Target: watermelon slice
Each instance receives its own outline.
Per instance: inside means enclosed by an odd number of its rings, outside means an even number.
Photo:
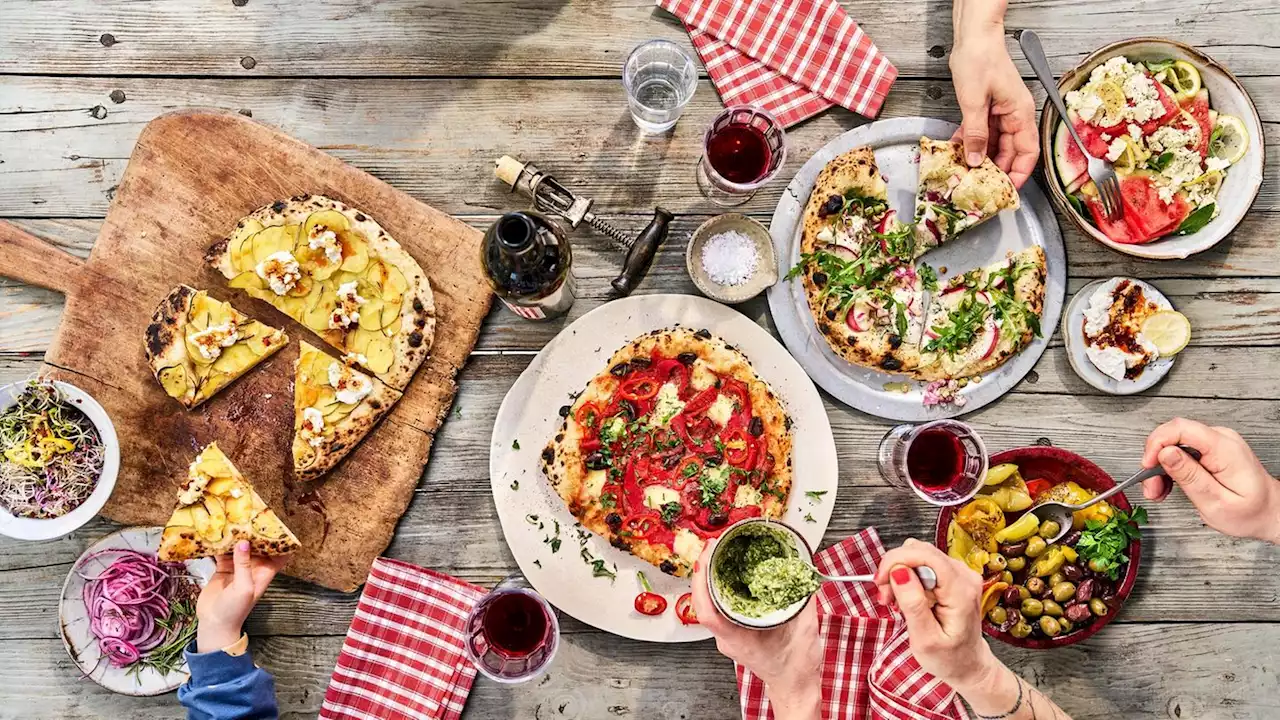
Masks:
[[[1113,137],[1125,132],[1123,128],[1118,127],[1112,128],[1101,128],[1084,121],[1073,111],[1068,111],[1068,117],[1090,155],[1099,158],[1104,158],[1108,150],[1109,143],[1101,137],[1105,133]]]
[[[1056,171],[1068,194],[1074,194],[1089,178],[1087,171],[1087,160],[1076,143],[1071,137],[1064,122],[1059,122],[1054,140],[1054,154]]]
[[[1180,109],[1178,105],[1169,94],[1162,83],[1153,80],[1152,81],[1155,87],[1164,110],[1162,115],[1155,117],[1140,126],[1144,137],[1151,135],[1158,128],[1166,124],[1178,115]],[[1207,91],[1206,93],[1206,104],[1207,102]]]
[[[1146,242],[1147,238],[1135,236],[1127,224],[1123,221],[1113,223],[1107,218],[1101,202],[1097,197],[1087,196],[1083,199],[1093,219],[1095,226],[1107,237],[1116,243],[1125,244],[1140,244]]]
[[[1185,99],[1182,103],[1182,109],[1186,110],[1195,120],[1199,127],[1200,133],[1200,141],[1197,150],[1203,159],[1207,157],[1209,141],[1212,133],[1213,125],[1210,115],[1208,90],[1201,89],[1195,96]]]
[[[1173,202],[1166,203],[1160,197],[1154,184],[1148,175],[1136,173],[1122,179],[1120,183],[1121,202],[1124,209],[1124,219],[1131,231],[1131,236],[1143,237],[1144,241],[1154,239],[1174,230],[1179,225],[1189,212],[1189,205],[1180,194],[1175,194]]]

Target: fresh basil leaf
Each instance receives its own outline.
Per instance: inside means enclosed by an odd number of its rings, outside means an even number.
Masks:
[[[1174,159],[1174,152],[1164,152],[1159,155],[1151,157],[1147,162],[1148,167],[1157,172],[1163,171]]]
[[[1215,203],[1210,203],[1197,209],[1188,215],[1173,234],[1179,236],[1183,236],[1192,234],[1200,230],[1208,224],[1212,218],[1215,208]]]

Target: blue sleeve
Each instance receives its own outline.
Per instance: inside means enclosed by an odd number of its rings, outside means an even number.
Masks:
[[[272,675],[254,665],[249,654],[234,657],[220,650],[206,653],[194,653],[194,640],[184,652],[191,674],[190,680],[178,689],[178,700],[187,708],[189,720],[244,720],[279,717]]]

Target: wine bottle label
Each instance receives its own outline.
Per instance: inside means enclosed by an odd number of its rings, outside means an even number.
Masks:
[[[500,298],[506,307],[518,316],[530,320],[542,320],[554,318],[563,315],[570,309],[576,298],[576,281],[571,271],[558,289],[545,297],[529,301],[523,301],[516,299]]]

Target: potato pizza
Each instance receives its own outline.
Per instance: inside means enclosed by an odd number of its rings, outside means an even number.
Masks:
[[[561,407],[562,423],[542,453],[543,472],[582,526],[608,539],[611,544],[659,567],[663,572],[676,576],[688,576],[706,541],[719,535],[728,525],[746,517],[779,518],[785,510],[792,481],[792,423],[778,395],[758,376],[743,353],[707,331],[675,326],[642,335],[619,350],[572,404]]]

